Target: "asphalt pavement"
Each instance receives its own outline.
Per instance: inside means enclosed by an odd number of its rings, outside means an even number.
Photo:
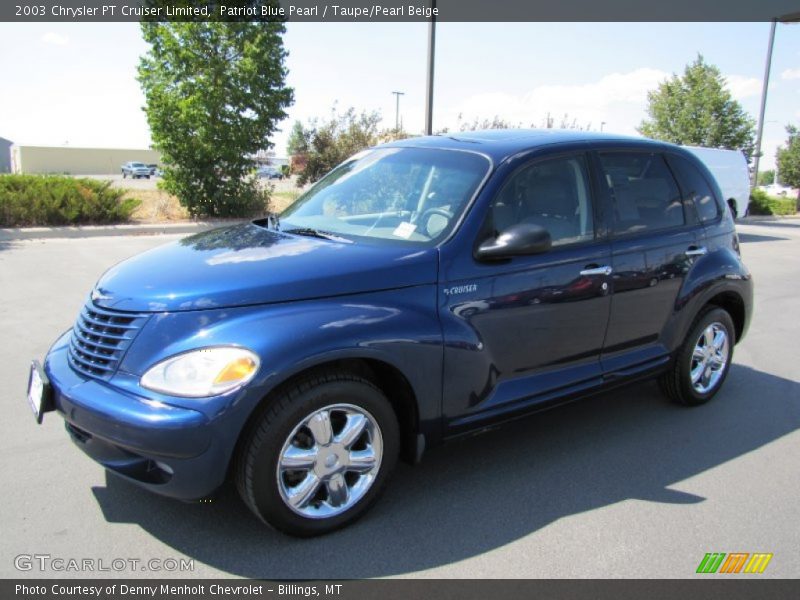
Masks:
[[[0,577],[193,577],[324,578],[413,577],[434,578],[691,577],[707,552],[766,552],[774,555],[762,577],[800,577],[800,371],[798,367],[800,331],[800,220],[757,221],[740,226],[744,257],[755,278],[755,312],[748,337],[736,348],[733,367],[723,390],[712,403],[691,410],[667,403],[653,383],[640,384],[556,409],[431,451],[419,466],[401,465],[384,497],[364,519],[343,531],[312,540],[293,539],[270,530],[251,516],[230,487],[208,504],[187,504],[153,495],[106,473],[71,444],[59,417],[51,412],[38,427],[24,398],[29,359],[43,356],[53,340],[71,325],[95,280],[106,268],[127,257],[180,236],[171,235],[96,237],[81,239],[0,240],[0,378],[5,381],[0,436]],[[93,559],[95,572],[69,571],[69,559]],[[179,570],[180,559],[191,562],[193,570]],[[48,555],[49,559],[24,559],[33,555]]]

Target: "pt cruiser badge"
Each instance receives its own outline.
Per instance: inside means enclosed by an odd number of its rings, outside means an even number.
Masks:
[[[470,284],[468,285],[463,285],[455,286],[448,288],[444,288],[444,294],[449,296],[475,292],[477,291],[477,284]]]

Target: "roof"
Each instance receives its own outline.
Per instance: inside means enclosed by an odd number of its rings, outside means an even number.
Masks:
[[[658,142],[644,138],[605,133],[555,129],[493,129],[450,133],[439,135],[410,138],[390,143],[389,146],[442,148],[478,151],[489,156],[495,161],[499,162],[522,151],[548,145],[600,141],[615,141],[634,142],[664,146],[664,142]]]

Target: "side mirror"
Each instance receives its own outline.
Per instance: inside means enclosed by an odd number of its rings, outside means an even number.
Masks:
[[[530,223],[518,223],[501,232],[496,238],[483,241],[476,251],[476,258],[487,261],[508,259],[515,256],[534,255],[549,251],[552,245],[550,233],[541,226]]]

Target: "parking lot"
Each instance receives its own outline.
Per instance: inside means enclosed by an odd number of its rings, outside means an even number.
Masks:
[[[744,257],[755,278],[755,312],[748,337],[736,348],[732,370],[722,392],[710,404],[690,410],[667,403],[653,383],[641,384],[563,407],[429,452],[419,466],[400,465],[384,499],[355,526],[319,539],[291,539],[260,525],[228,487],[211,503],[187,504],[158,497],[107,474],[72,445],[57,414],[46,414],[42,427],[35,424],[24,396],[30,358],[43,356],[59,333],[70,327],[95,279],[113,263],[178,236],[130,236],[0,242],[0,329],[5,337],[0,352],[0,372],[4,385],[0,467],[2,506],[0,577],[162,576],[189,577],[236,576],[297,579],[382,577],[545,578],[576,577],[691,578],[706,552],[765,552],[775,554],[762,577],[800,577],[800,370],[798,364],[800,341],[800,219],[750,221],[739,226]],[[140,567],[102,573],[17,571],[14,558],[21,554],[45,554],[66,559],[193,559],[194,571],[153,572]]]

